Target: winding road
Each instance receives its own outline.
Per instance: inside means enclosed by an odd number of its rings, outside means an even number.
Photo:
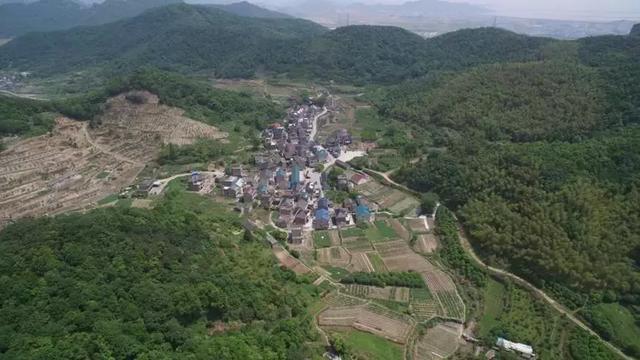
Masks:
[[[460,231],[459,236],[461,245],[467,254],[481,267],[495,276],[510,279],[527,289],[542,299],[556,310],[567,317],[571,322],[599,339],[608,347],[622,358],[628,360],[633,360],[635,359],[625,354],[617,347],[608,341],[604,339],[586,324],[578,318],[568,309],[543,291],[524,279],[510,272],[490,266],[483,262],[473,248],[469,240],[458,221]],[[387,174],[369,169],[363,169],[369,172],[380,176],[386,181],[393,185],[414,195],[415,192],[404,185],[398,183],[391,179]]]

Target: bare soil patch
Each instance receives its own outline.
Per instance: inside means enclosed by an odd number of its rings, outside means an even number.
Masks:
[[[443,359],[452,356],[458,349],[460,345],[460,338],[462,334],[463,325],[451,322],[447,322],[439,324],[432,328],[428,329],[424,335],[418,339],[415,346],[413,359],[422,360]]]
[[[430,254],[436,251],[438,247],[438,241],[434,234],[418,234],[415,245],[415,249],[420,253],[426,254]]]
[[[343,307],[331,307],[322,312],[318,317],[318,322],[320,326],[338,327],[351,327],[355,329],[371,333],[397,343],[405,344],[409,335],[412,331],[413,325],[409,320],[399,317],[391,316],[389,314],[369,306],[347,306]]]
[[[80,122],[61,117],[56,120],[56,124],[50,134],[15,142],[6,150],[0,153],[0,226],[18,218],[56,214],[72,210],[79,210],[93,207],[100,200],[131,184],[144,167],[144,163],[156,158],[163,143],[189,144],[200,138],[223,139],[226,135],[215,128],[184,117],[182,110],[159,104],[156,96],[148,93],[141,93],[143,102],[139,104],[127,100],[124,94],[108,100],[104,114],[100,116],[94,127],[90,128],[86,122]]]

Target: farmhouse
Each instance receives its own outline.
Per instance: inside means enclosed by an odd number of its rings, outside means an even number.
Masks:
[[[324,230],[329,229],[330,225],[330,215],[328,210],[326,209],[320,208],[316,210],[314,219],[313,224],[314,229],[319,230]]]
[[[188,183],[188,189],[191,191],[198,191],[202,190],[204,182],[200,173],[196,171],[192,172],[192,173]]]
[[[358,205],[356,208],[356,219],[358,223],[365,222],[369,222],[373,221],[371,212],[368,206],[364,205]]]
[[[357,186],[357,185],[361,185],[367,182],[368,180],[368,176],[365,174],[360,173],[356,173],[350,179],[353,184]]]
[[[154,186],[155,181],[152,179],[145,179],[138,185],[137,190],[135,194],[136,197],[146,197],[150,194],[149,193]]]

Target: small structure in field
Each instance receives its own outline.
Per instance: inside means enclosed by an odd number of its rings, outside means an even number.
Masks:
[[[357,186],[366,183],[369,179],[367,175],[365,174],[360,173],[356,173],[350,179],[353,184]]]
[[[506,350],[515,352],[522,356],[526,358],[535,358],[535,355],[531,346],[525,344],[512,342],[503,338],[498,337],[497,341],[495,345]]]
[[[202,175],[198,172],[197,171],[193,171],[189,180],[188,185],[188,189],[191,191],[198,191],[202,190],[204,182],[203,181]]]
[[[146,198],[148,196],[156,181],[152,179],[144,179],[138,186],[136,191],[134,195],[136,197],[142,198]]]

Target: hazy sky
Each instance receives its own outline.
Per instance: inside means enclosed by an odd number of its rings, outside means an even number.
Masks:
[[[485,5],[501,15],[563,19],[604,20],[608,20],[629,19],[636,20],[640,19],[640,0],[450,0],[448,1],[463,2]]]

